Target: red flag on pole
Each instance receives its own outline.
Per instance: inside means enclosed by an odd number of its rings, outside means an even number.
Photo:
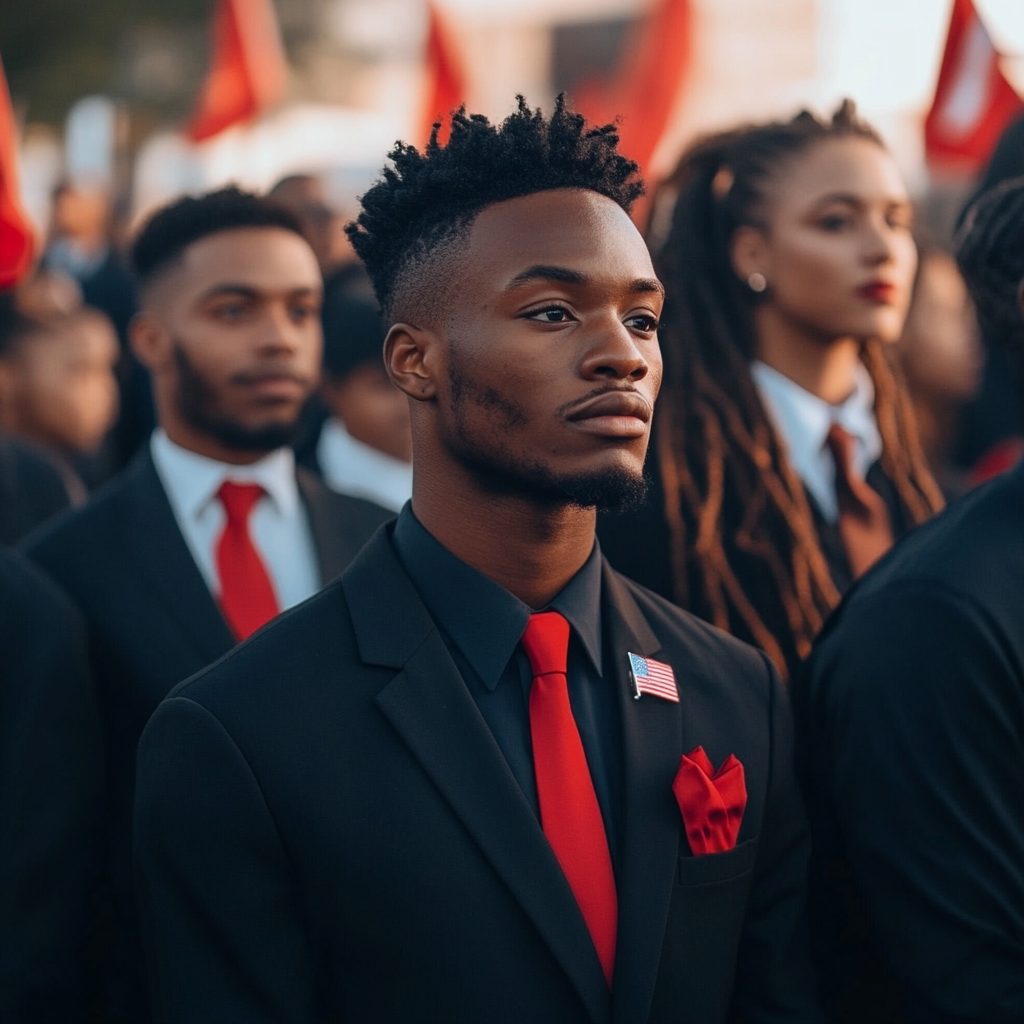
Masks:
[[[925,121],[925,140],[928,163],[935,168],[965,174],[977,173],[988,160],[1004,128],[1024,108],[1024,104],[1002,72],[998,53],[971,0],[954,0],[952,16],[932,107]]]
[[[603,124],[620,117],[620,152],[639,163],[642,174],[647,176],[656,150],[667,126],[688,70],[692,33],[690,0],[654,0],[650,10],[628,41],[624,55],[608,83],[592,83],[576,97],[575,107],[592,122]]]
[[[22,206],[17,161],[17,134],[11,101],[2,64],[0,60],[0,290],[12,287],[27,273],[32,264],[35,246],[34,234]]]
[[[250,121],[282,99],[287,87],[288,69],[271,0],[217,0],[212,27],[213,41],[211,66],[185,133],[195,142],[206,140],[235,125]]]
[[[429,140],[433,124],[438,121],[443,122],[438,139],[443,146],[450,135],[450,113],[461,106],[466,96],[466,76],[457,47],[454,43],[449,29],[436,4],[431,2],[429,6],[429,22],[426,52],[426,89],[418,140],[422,146]]]

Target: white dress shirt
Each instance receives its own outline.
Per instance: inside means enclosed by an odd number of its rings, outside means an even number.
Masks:
[[[340,421],[332,417],[324,423],[317,446],[317,458],[325,483],[339,493],[370,500],[383,507],[398,512],[412,496],[412,464],[399,460],[352,437]]]
[[[765,408],[784,444],[790,463],[828,522],[837,522],[839,513],[835,485],[835,462],[826,442],[828,431],[833,424],[838,424],[856,439],[854,468],[863,478],[882,453],[882,442],[874,412],[874,387],[866,368],[860,363],[856,368],[854,392],[843,402],[833,406],[807,391],[787,377],[760,361],[754,361],[751,366],[752,376]]]
[[[174,444],[162,429],[157,429],[151,437],[151,454],[182,534],[204,579],[216,598],[221,592],[215,553],[227,516],[217,493],[224,480],[260,484],[266,493],[257,502],[249,517],[249,534],[269,574],[281,611],[310,597],[322,587],[315,546],[308,517],[297,487],[293,451],[283,447],[254,463],[242,466],[218,462]]]

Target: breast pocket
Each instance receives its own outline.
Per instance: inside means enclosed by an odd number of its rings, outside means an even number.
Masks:
[[[751,839],[724,853],[681,857],[668,918],[657,985],[649,1019],[650,1024],[666,1024],[683,1021],[718,1022],[726,1019],[731,1001],[735,968],[757,848],[757,839]]]

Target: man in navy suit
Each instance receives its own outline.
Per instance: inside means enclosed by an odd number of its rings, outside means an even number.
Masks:
[[[663,291],[628,211],[642,187],[610,131],[591,132],[560,100],[550,120],[524,106],[500,126],[459,113],[446,147],[396,148],[394,169],[366,195],[352,238],[374,281],[389,326],[384,358],[391,378],[410,400],[414,442],[414,495],[393,526],[383,526],[338,582],[178,689],[157,709],[140,744],[136,814],[136,862],[157,1019],[170,1022],[446,1021],[625,1022],[814,1021],[802,927],[805,825],[794,776],[787,702],[768,659],[626,580],[606,565],[595,542],[595,507],[637,497],[661,368],[657,331]]]
[[[131,861],[131,820],[137,743],[149,716],[174,685],[214,661],[275,614],[307,598],[342,571],[389,512],[369,502],[336,494],[295,465],[290,445],[304,403],[316,385],[321,348],[319,267],[292,214],[259,197],[229,188],[197,198],[187,197],[156,213],[136,239],[132,252],[142,306],[131,327],[134,350],[153,378],[159,426],[138,457],[85,506],[26,539],[26,553],[56,579],[84,613],[105,743],[108,823],[106,873],[113,922],[102,939],[106,1018],[135,1024],[148,1018],[145,972],[134,907]]]

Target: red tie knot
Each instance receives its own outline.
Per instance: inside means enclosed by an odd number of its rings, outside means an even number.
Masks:
[[[557,611],[549,611],[531,615],[522,638],[522,643],[529,659],[534,676],[559,673],[565,675],[567,670],[567,652],[569,637],[569,622]]]
[[[256,503],[265,492],[261,485],[254,483],[241,483],[229,480],[225,480],[217,492],[225,510],[228,522],[232,524],[246,524],[252,509]]]

